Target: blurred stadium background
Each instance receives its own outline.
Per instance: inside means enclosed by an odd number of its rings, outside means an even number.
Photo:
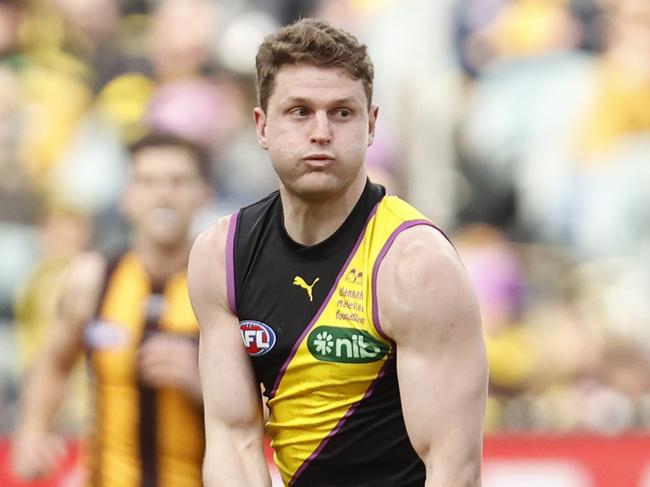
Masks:
[[[219,216],[270,192],[276,184],[265,153],[258,148],[250,115],[254,102],[254,53],[264,34],[300,16],[319,16],[348,29],[368,45],[376,66],[375,96],[381,110],[377,138],[368,155],[373,177],[421,208],[453,236],[479,294],[492,376],[486,430],[485,487],[650,487],[650,0],[0,0],[0,485],[14,485],[6,469],[7,442],[15,422],[21,379],[38,347],[52,311],[57,279],[71,257],[87,247],[113,252],[125,244],[125,224],[119,212],[120,187],[129,166],[124,146],[149,127],[178,133],[206,145],[213,155],[215,198],[196,223],[197,232]],[[60,428],[74,441],[83,430],[87,407],[81,372],[60,419]],[[56,478],[39,485],[63,485]]]

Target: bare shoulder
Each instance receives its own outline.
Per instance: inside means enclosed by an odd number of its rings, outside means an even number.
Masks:
[[[200,261],[207,259],[215,259],[215,256],[219,262],[224,262],[221,258],[226,256],[227,237],[231,218],[231,214],[218,219],[216,222],[200,233],[196,238],[192,247],[190,259],[190,265],[194,264],[199,267]]]
[[[82,326],[95,312],[100,295],[106,269],[106,258],[98,252],[87,252],[79,255],[73,259],[64,272],[59,290],[59,317],[66,323],[73,326]]]
[[[449,241],[439,230],[427,225],[418,225],[402,232],[395,240],[380,267],[378,278],[378,296],[381,326],[387,334],[397,341],[406,334],[413,332],[428,323],[434,326],[431,332],[443,332],[447,326],[468,323],[473,328],[480,323],[478,308],[474,292],[459,256]]]
[[[63,292],[77,296],[77,298],[82,297],[86,300],[96,301],[100,292],[106,269],[106,260],[104,256],[98,252],[86,252],[75,257],[66,270],[63,277]]]
[[[227,307],[228,302],[227,289],[227,278],[226,274],[227,260],[228,233],[231,219],[231,215],[223,217],[198,235],[193,244],[188,265],[188,284],[190,297],[195,311],[201,323],[201,316],[212,311],[208,309],[217,304]]]
[[[104,256],[98,252],[85,252],[74,258],[65,272],[67,284],[76,288],[96,288],[100,286],[103,279],[106,266],[106,260]]]

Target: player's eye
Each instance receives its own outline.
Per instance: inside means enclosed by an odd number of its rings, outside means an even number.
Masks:
[[[351,116],[353,114],[352,113],[349,109],[343,108],[339,108],[341,109],[337,109],[335,113],[340,118],[347,118]]]
[[[294,108],[289,112],[293,115],[299,117],[303,117],[307,115],[308,113],[307,109],[303,107],[298,107]]]

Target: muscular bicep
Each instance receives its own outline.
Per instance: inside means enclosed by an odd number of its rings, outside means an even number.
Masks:
[[[260,390],[256,383],[249,360],[242,343],[237,318],[225,312],[214,314],[215,319],[220,321],[219,325],[206,323],[202,327],[199,354],[199,363],[206,415],[215,423],[227,428],[242,429],[261,427],[262,422]]]
[[[418,228],[400,236],[386,258],[379,275],[380,316],[385,330],[396,341],[398,379],[405,421],[410,441],[427,466],[427,485],[438,486],[458,485],[471,486],[479,485],[482,431],[487,385],[487,368],[478,307],[471,287],[463,269],[451,246],[430,228]]]
[[[454,471],[467,468],[478,468],[481,454],[481,438],[485,404],[486,371],[484,350],[480,338],[470,335],[460,338],[464,333],[449,329],[445,338],[433,333],[422,333],[419,344],[407,339],[398,342],[397,367],[405,420],[409,436],[417,452],[425,461],[428,468]],[[443,326],[453,328],[465,326],[449,323]],[[420,322],[425,326],[439,325],[433,320],[427,324]],[[444,463],[458,462],[458,466]],[[436,344],[436,339],[446,342]],[[431,472],[437,475],[443,472]]]
[[[225,234],[228,228],[223,221],[197,238],[191,253],[188,271],[190,298],[201,328],[199,352],[199,364],[203,393],[208,437],[214,429],[226,429],[230,431],[249,431],[252,435],[262,434],[262,413],[259,387],[255,380],[251,364],[241,339],[238,319],[232,312],[227,304],[225,262]]]

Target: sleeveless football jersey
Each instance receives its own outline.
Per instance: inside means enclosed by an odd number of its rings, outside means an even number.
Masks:
[[[95,415],[89,454],[89,484],[93,487],[200,487],[202,456],[205,448],[202,409],[181,392],[170,388],[153,389],[142,383],[138,377],[136,360],[139,347],[152,333],[171,333],[198,345],[198,325],[189,301],[186,272],[179,272],[162,284],[153,283],[140,260],[132,253],[127,253],[108,263],[95,319],[86,326],[85,338],[95,391]]]
[[[377,271],[398,233],[414,225],[434,225],[411,206],[394,196],[385,196],[383,187],[368,182],[360,199],[344,223],[331,237],[313,246],[302,246],[289,237],[284,227],[281,199],[278,192],[232,215],[227,242],[228,298],[233,312],[239,317],[241,333],[257,378],[264,385],[271,413],[267,428],[275,454],[274,458],[286,485],[312,487],[397,487],[424,486],[425,468],[409,441],[405,427],[397,380],[394,342],[382,332],[376,299]]]

